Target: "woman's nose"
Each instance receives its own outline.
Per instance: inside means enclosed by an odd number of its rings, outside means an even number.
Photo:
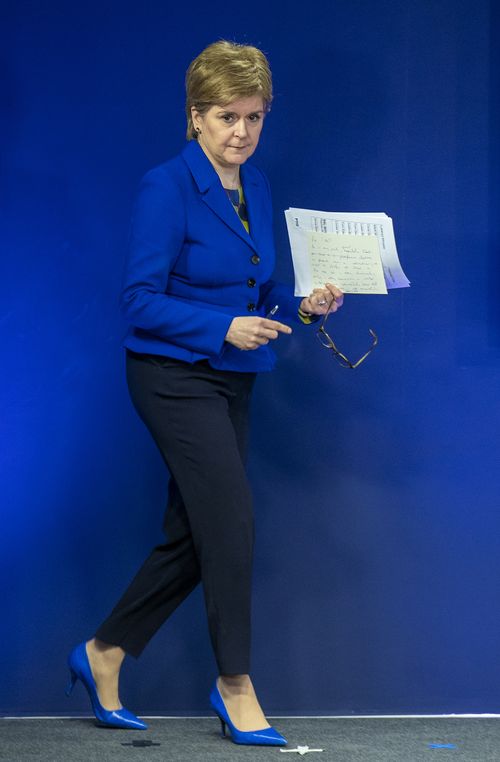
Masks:
[[[240,119],[235,125],[235,135],[241,137],[246,136],[247,132],[246,124],[244,119]]]

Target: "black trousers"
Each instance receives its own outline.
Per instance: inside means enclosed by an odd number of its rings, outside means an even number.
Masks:
[[[164,520],[166,542],[154,548],[109,616],[97,630],[96,637],[105,642],[120,646],[128,653],[137,657],[158,629],[201,580],[203,586],[210,636],[220,674],[247,674],[250,670],[251,585],[254,534],[252,500],[244,466],[247,443],[249,401],[256,374],[213,370],[206,361],[191,364],[169,358],[138,354],[127,351],[127,381],[134,406],[153,437],[170,472],[168,502]]]

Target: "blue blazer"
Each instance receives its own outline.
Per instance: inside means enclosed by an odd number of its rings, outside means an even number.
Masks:
[[[272,209],[269,185],[263,173],[248,162],[241,167],[241,179],[248,213],[250,234],[246,232],[227,195],[216,172],[198,143],[193,140],[188,143],[180,155],[148,172],[141,182],[132,217],[130,248],[121,303],[130,326],[124,345],[135,352],[165,355],[191,363],[206,358],[214,368],[250,372],[270,370],[275,362],[275,355],[268,345],[249,351],[241,351],[224,341],[233,317],[246,315],[265,315],[275,304],[280,305],[276,319],[300,321],[296,315],[300,299],[293,297],[293,289],[271,280],[275,259],[272,225]]]

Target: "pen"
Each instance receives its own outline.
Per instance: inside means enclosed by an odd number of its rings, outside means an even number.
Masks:
[[[279,305],[275,305],[268,313],[266,316],[266,318],[273,318],[273,317],[277,312],[279,308]]]

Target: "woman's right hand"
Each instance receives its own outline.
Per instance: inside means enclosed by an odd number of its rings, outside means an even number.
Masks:
[[[292,328],[278,321],[262,317],[243,316],[234,318],[231,323],[225,338],[226,341],[241,350],[253,350],[278,338],[279,333],[292,334]]]

